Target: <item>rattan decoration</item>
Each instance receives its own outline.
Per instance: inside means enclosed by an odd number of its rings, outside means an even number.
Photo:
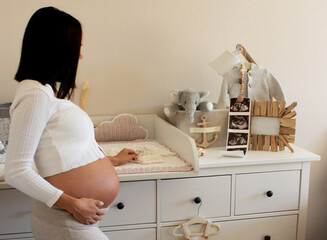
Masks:
[[[285,149],[285,145],[293,154],[294,151],[290,144],[295,142],[295,135],[296,119],[293,118],[296,116],[296,112],[294,109],[298,103],[294,102],[286,108],[286,102],[280,101],[251,101],[251,117],[255,116],[268,117],[272,117],[279,118],[280,122],[279,135],[275,136],[267,135],[257,135],[251,134],[249,144],[249,150],[270,151],[274,152],[278,151],[282,151]]]

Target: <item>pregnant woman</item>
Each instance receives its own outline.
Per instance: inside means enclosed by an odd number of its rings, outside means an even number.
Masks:
[[[137,154],[133,150],[125,149],[113,157],[105,156],[95,141],[93,125],[87,114],[69,100],[75,87],[75,81],[78,62],[82,57],[80,50],[82,43],[82,28],[78,20],[66,13],[52,7],[41,8],[33,14],[26,28],[23,41],[20,63],[15,78],[19,83],[10,109],[11,121],[5,169],[5,180],[11,185],[28,195],[34,198],[31,215],[31,227],[36,240],[50,239],[97,240],[108,239],[98,227],[98,223],[118,193],[119,180],[112,165],[119,165],[137,158]],[[32,165],[34,160],[38,173],[33,170]]]

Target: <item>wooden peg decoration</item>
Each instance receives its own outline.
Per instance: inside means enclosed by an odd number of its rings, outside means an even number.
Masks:
[[[295,101],[290,105],[286,107],[286,103],[283,101],[264,101],[260,102],[256,101],[252,101],[251,106],[252,104],[251,113],[251,118],[255,116],[268,117],[279,118],[280,122],[279,135],[275,136],[261,135],[251,135],[251,141],[248,149],[254,150],[275,151],[282,151],[285,149],[285,145],[291,152],[295,152],[292,148],[289,143],[295,143],[296,119],[293,118],[296,116],[296,111],[293,109],[298,105]]]

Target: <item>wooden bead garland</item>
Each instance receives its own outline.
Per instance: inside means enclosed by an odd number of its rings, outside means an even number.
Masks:
[[[238,103],[239,102],[243,102],[244,98],[243,94],[244,90],[244,71],[245,67],[244,64],[241,64],[240,69],[240,76],[241,78],[239,79],[240,87],[240,94],[237,98]]]

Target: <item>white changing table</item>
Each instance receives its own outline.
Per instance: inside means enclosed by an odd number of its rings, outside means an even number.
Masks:
[[[309,184],[310,165],[312,161],[320,161],[320,156],[293,145],[295,154],[286,150],[282,152],[263,152],[249,151],[245,158],[232,158],[220,157],[219,148],[211,148],[207,149],[206,155],[195,162],[195,171],[178,173],[161,173],[124,175],[120,176],[121,184],[119,193],[110,210],[100,224],[103,231],[109,236],[110,240],[182,240],[183,238],[173,236],[172,231],[177,225],[194,216],[199,208],[199,200],[201,200],[200,215],[210,219],[220,225],[220,233],[209,238],[213,240],[233,240],[237,239],[250,240],[305,240],[305,234]],[[31,199],[5,183],[0,183],[0,239],[33,239],[29,225],[29,215]],[[160,121],[163,126],[168,126],[163,132],[168,131],[172,126]],[[173,145],[184,144],[171,138]]]

